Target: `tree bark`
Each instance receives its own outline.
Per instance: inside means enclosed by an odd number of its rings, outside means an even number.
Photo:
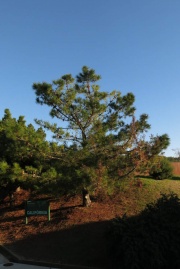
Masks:
[[[91,201],[88,190],[84,188],[83,187],[82,193],[83,203],[83,207],[89,207],[91,205]]]

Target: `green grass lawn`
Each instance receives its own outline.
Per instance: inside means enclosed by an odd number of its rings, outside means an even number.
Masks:
[[[165,194],[174,193],[178,195],[180,198],[180,177],[175,176],[171,179],[157,180],[147,177],[139,177],[135,179],[127,181],[127,180],[121,182],[121,194],[120,194],[122,202],[124,203],[125,209],[125,213],[128,215],[135,215],[137,214],[145,208],[147,204],[155,202],[157,199],[161,197],[161,194]],[[141,184],[141,186],[138,185],[138,180],[140,180]]]

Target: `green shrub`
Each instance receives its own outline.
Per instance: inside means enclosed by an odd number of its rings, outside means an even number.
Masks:
[[[170,195],[163,195],[155,204],[149,204],[146,208],[140,215],[128,218],[125,216],[121,218],[116,218],[111,224],[107,233],[108,253],[110,260],[111,268],[132,269],[180,269],[180,255],[179,257],[180,249],[180,199],[174,194]]]
[[[150,176],[156,179],[160,179],[160,180],[162,179],[171,178],[173,174],[173,168],[170,162],[167,158],[163,157],[160,157],[158,161],[159,162],[154,163],[151,168],[150,171]]]

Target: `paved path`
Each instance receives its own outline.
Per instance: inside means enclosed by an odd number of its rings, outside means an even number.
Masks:
[[[34,265],[19,263],[10,262],[5,256],[0,253],[0,268],[4,268],[6,267],[14,269],[52,269],[50,268],[54,269],[58,269],[57,268],[51,267],[47,267]]]
[[[0,265],[8,262],[8,259],[6,258],[0,253]]]
[[[99,269],[97,268],[96,268],[72,265],[54,265],[44,263],[44,265],[41,263],[38,264],[38,262],[33,264],[33,261],[32,263],[27,261],[28,262],[21,260],[21,261],[5,248],[0,245],[0,269],[2,268],[5,269],[5,267],[8,267],[14,269],[63,269],[61,268],[68,269]],[[55,267],[56,266],[58,267]]]
[[[45,267],[41,266],[31,265],[16,263],[12,263],[8,262],[10,263],[0,264],[0,268],[5,268],[6,266],[13,269],[50,269],[53,267]]]

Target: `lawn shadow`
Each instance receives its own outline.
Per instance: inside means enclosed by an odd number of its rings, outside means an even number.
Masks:
[[[177,180],[175,181],[180,180],[180,176],[175,175],[170,179],[173,180]]]
[[[57,231],[45,233],[40,233],[36,235],[30,235],[25,238],[21,240],[17,240],[10,244],[6,244],[5,247],[20,258],[22,260],[34,261],[39,262],[41,261],[54,264],[69,264],[79,266],[86,266],[98,268],[110,268],[107,266],[108,262],[106,250],[106,244],[105,233],[109,225],[109,221],[103,221],[101,222],[95,222],[81,225],[77,225],[73,227]],[[53,227],[53,221],[52,224]]]
[[[147,179],[151,179],[154,180],[151,176],[141,175],[136,175],[137,180],[139,178]]]

